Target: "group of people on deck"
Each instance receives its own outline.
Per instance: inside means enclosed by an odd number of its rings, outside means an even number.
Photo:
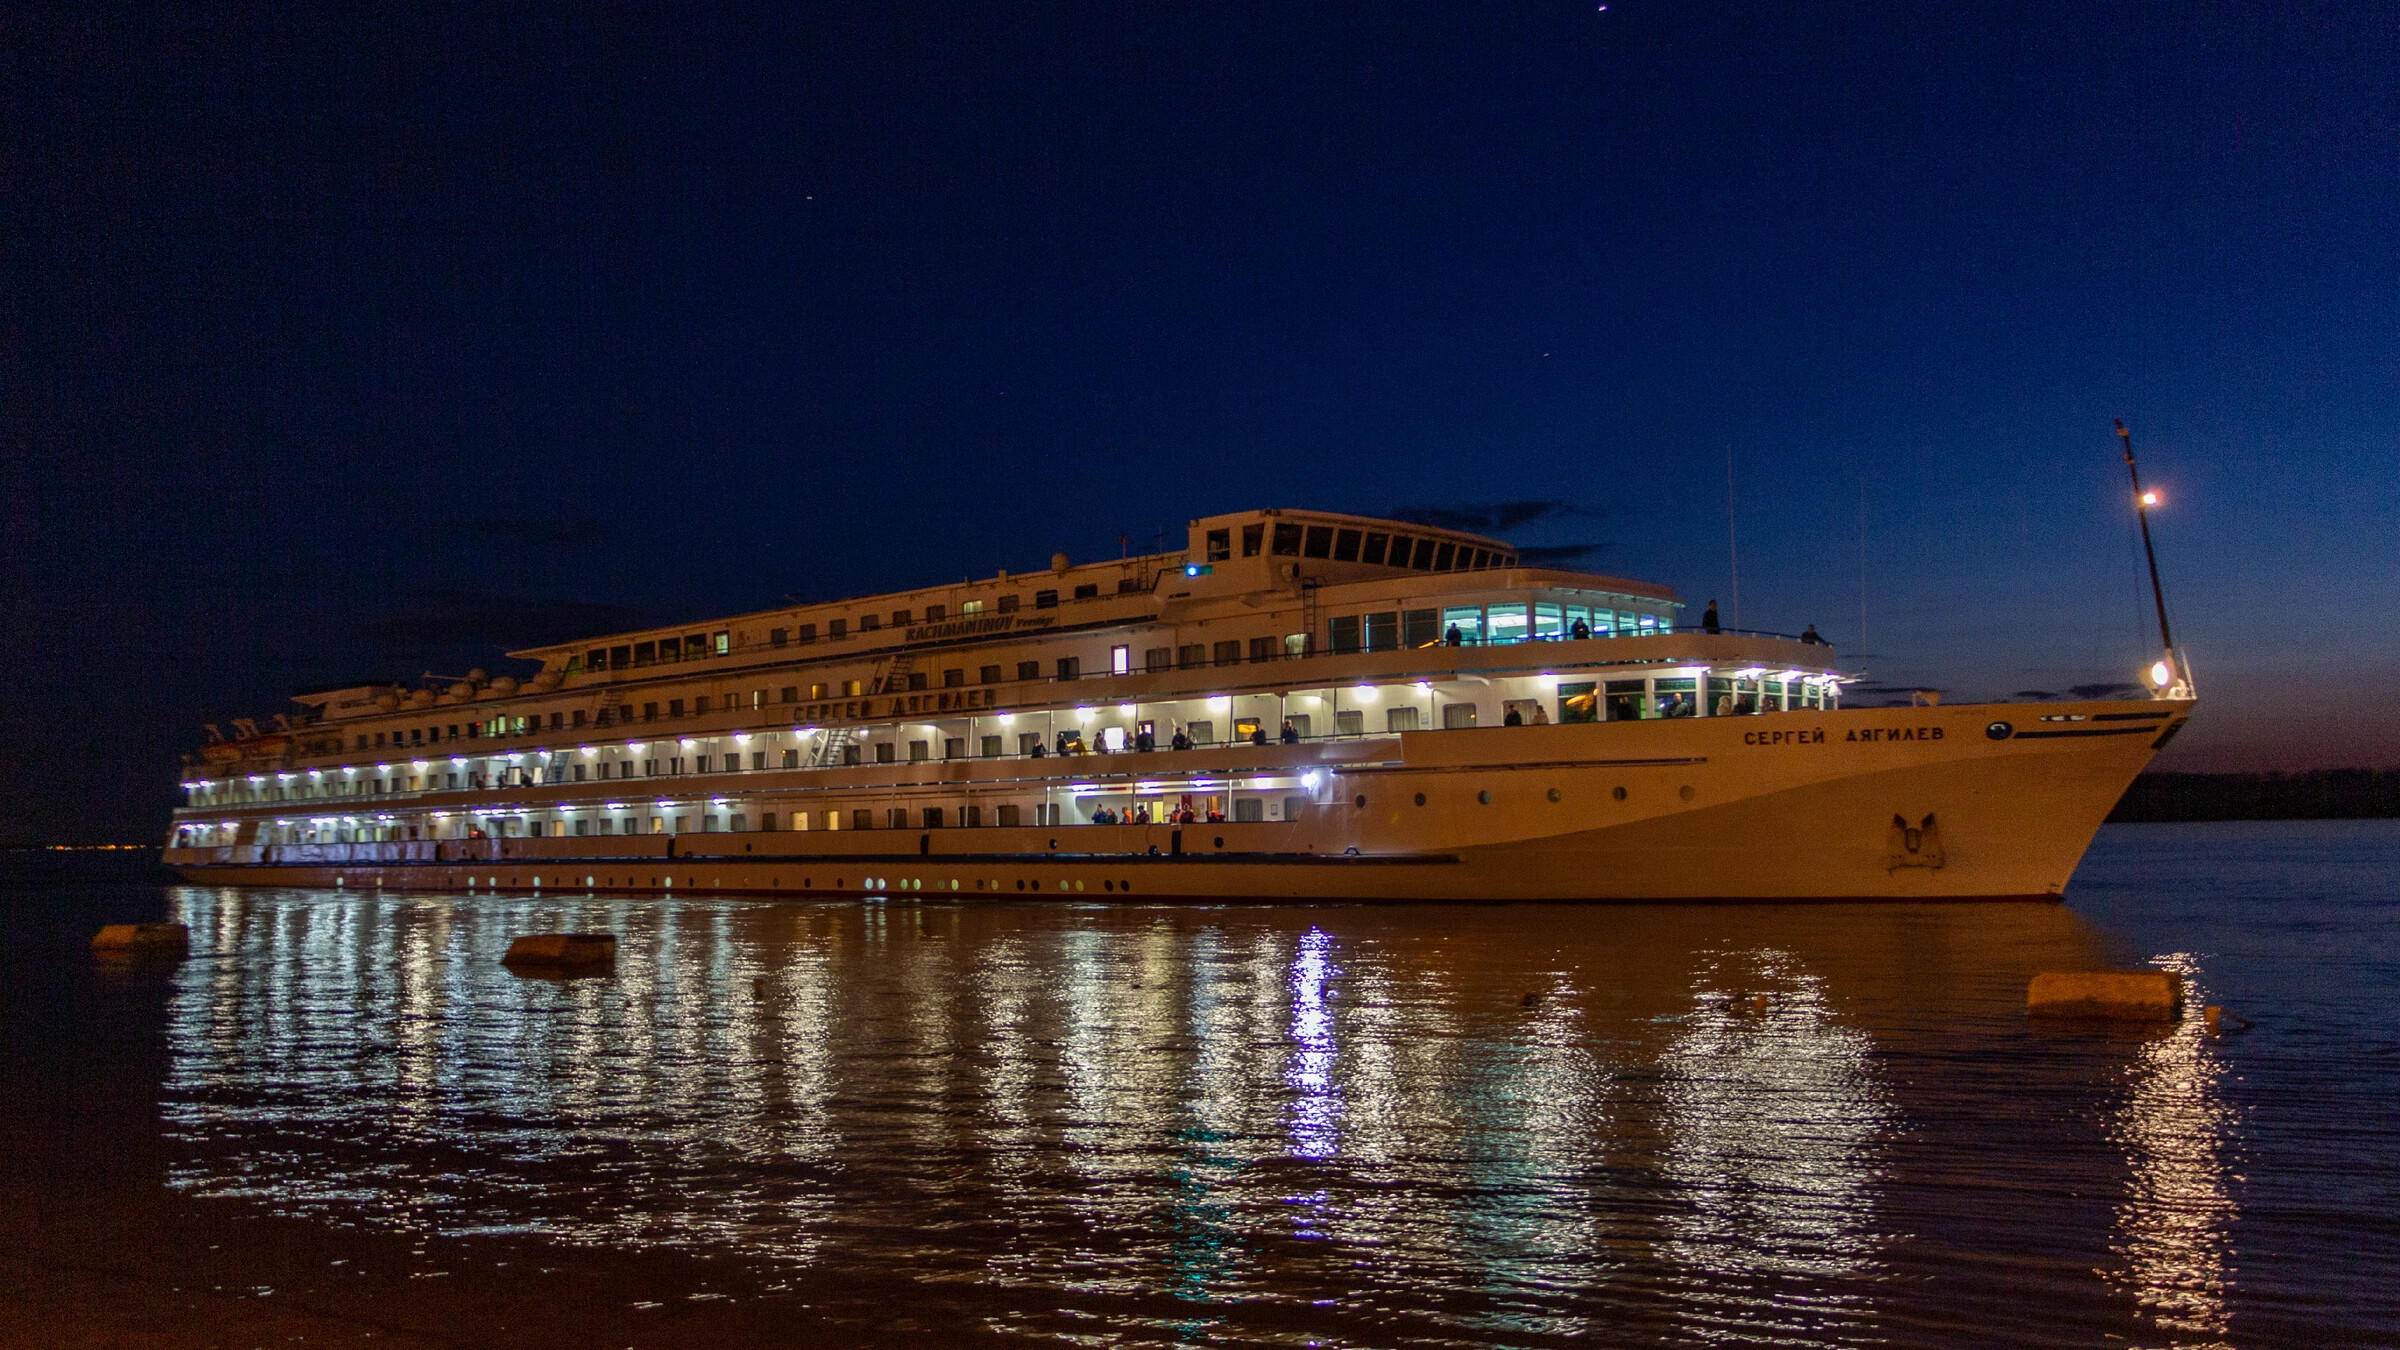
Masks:
[[[1133,825],[1149,825],[1153,824],[1186,825],[1203,823],[1203,814],[1188,806],[1172,809],[1162,807],[1154,814],[1150,803],[1138,803],[1123,811],[1104,806],[1093,813],[1092,823],[1100,825],[1128,824]],[[1205,815],[1205,823],[1223,823],[1225,818],[1220,810],[1212,808]]]

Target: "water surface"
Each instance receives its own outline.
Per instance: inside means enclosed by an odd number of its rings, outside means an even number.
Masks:
[[[2400,1337],[2400,1132],[2393,1124],[2400,966],[2392,931],[2400,827],[2372,823],[2109,827],[2061,906],[1171,907],[455,896],[159,887],[147,905],[192,925],[192,959],[147,979],[55,956],[40,925],[15,925],[11,964],[49,972],[11,993],[12,1036],[101,1003],[146,1026],[160,1048],[144,1128],[173,1203],[408,1245],[430,1267],[469,1249],[547,1263],[701,1260],[709,1298],[747,1305],[776,1328],[949,1329],[1114,1344],[2389,1344]],[[2254,1028],[2050,1029],[2027,1021],[2023,990],[2037,970],[2162,964]],[[513,935],[565,927],[618,933],[619,962],[601,979],[520,979],[497,963]],[[629,1287],[609,1331],[674,1338],[641,1318],[667,1296]],[[71,1084],[78,1075],[20,1043],[18,1073]],[[81,905],[138,903],[127,883],[85,889]]]

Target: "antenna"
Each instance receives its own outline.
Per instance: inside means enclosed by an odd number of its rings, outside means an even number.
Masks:
[[[1738,570],[1738,541],[1735,525],[1735,465],[1732,443],[1726,445],[1728,480],[1728,522],[1729,554],[1731,566],[1731,601],[1734,629],[1740,630],[1740,616]]]
[[[1863,470],[1859,476],[1858,522],[1859,528],[1859,626],[1857,632],[1857,651],[1863,656],[1866,651],[1866,628],[1868,572],[1867,561],[1867,496]]]

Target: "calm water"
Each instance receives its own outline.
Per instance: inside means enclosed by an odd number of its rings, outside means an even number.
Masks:
[[[2400,822],[2109,827],[2061,907],[1195,908],[400,896],[191,888],[53,870],[17,878],[6,918],[5,1074],[14,1113],[60,1113],[154,1161],[165,1202],[313,1224],[331,1245],[380,1235],[529,1255],[554,1267],[662,1253],[710,1258],[709,1297],[777,1307],[781,1325],[968,1329],[1091,1344],[1885,1344],[2388,1345],[2400,1340]],[[2256,1025],[2235,1034],[2046,1029],[2027,1024],[2023,988],[2036,970],[2155,962]],[[613,976],[559,982],[512,977],[496,961],[513,934],[569,926],[621,935]],[[193,958],[167,972],[105,972],[76,948],[96,921],[165,915],[191,924]],[[626,1340],[664,1294],[629,1289]]]

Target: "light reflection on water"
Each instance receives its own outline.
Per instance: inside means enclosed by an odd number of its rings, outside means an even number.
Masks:
[[[1269,1305],[1380,1343],[1791,1341],[2006,1340],[1953,1308],[2039,1298],[2068,1343],[2117,1334],[2181,1345],[2223,1341],[2232,1206],[2218,1053],[2193,1026],[2154,1036],[2044,1037],[2025,1026],[2022,989],[2032,970],[2101,964],[2093,938],[2068,911],[2043,906],[1738,909],[917,907],[186,890],[173,893],[195,946],[170,995],[166,1108],[180,1188],[331,1222],[444,1232],[532,1232],[566,1245],[701,1247],[766,1265],[907,1271],[1001,1328],[1056,1333],[1042,1315],[976,1306],[972,1290],[1022,1291],[1125,1335],[1191,1338]],[[568,927],[620,934],[613,975],[562,981],[517,979],[496,962],[514,934]],[[1998,1194],[1952,1186],[1956,1154],[2015,1162],[2043,1179]],[[2018,1125],[2024,1102],[2085,1122],[2045,1133],[2037,1155]],[[2034,1229],[2056,1246],[1961,1263]]]

